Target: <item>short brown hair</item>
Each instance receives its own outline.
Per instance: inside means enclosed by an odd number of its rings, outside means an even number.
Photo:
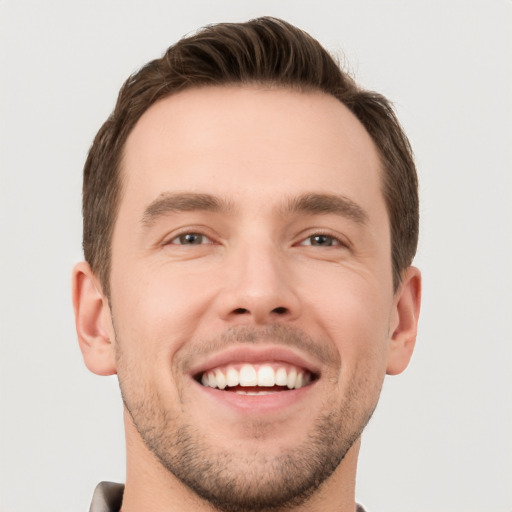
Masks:
[[[320,91],[335,97],[347,107],[364,126],[372,138],[379,152],[383,168],[382,189],[391,225],[392,267],[394,288],[399,286],[402,271],[410,265],[416,252],[419,220],[418,189],[417,177],[410,145],[388,101],[382,95],[361,89],[320,44],[305,32],[279,19],[264,17],[244,23],[225,23],[208,26],[191,36],[184,38],[169,48],[161,58],[151,61],[128,79],[121,88],[115,109],[96,135],[85,164],[83,190],[83,246],[85,258],[101,281],[105,294],[109,296],[109,281],[111,261],[111,239],[121,196],[122,182],[120,172],[124,146],[130,132],[143,113],[155,102],[180,91],[194,87],[259,83],[305,91]]]

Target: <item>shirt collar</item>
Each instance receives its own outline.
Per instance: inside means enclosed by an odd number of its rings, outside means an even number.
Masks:
[[[120,512],[124,489],[124,485],[119,483],[109,482],[100,482],[97,486],[94,492],[89,512]]]

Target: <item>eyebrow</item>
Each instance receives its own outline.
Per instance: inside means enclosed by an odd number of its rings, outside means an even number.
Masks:
[[[142,218],[142,224],[146,227],[150,227],[159,218],[171,213],[194,211],[221,212],[227,213],[233,210],[233,205],[228,201],[210,194],[196,193],[163,193],[156,199],[150,203],[144,211]]]
[[[324,215],[333,214],[345,217],[359,224],[365,224],[368,219],[368,215],[362,207],[348,197],[340,195],[317,193],[308,193],[289,199],[284,208],[279,211],[284,214],[289,213],[304,213],[312,215]]]
[[[163,193],[148,205],[142,216],[142,224],[146,227],[151,227],[157,219],[171,213],[198,211],[203,211],[219,213],[231,213],[234,209],[233,204],[227,200],[205,193]],[[287,199],[278,210],[279,214],[302,213],[313,215],[323,215],[334,214],[348,218],[359,224],[366,223],[368,216],[364,209],[352,200],[344,196],[331,194],[315,193],[310,193]]]

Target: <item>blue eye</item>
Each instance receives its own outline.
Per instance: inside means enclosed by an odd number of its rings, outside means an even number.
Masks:
[[[308,237],[300,244],[303,245],[320,247],[324,247],[339,246],[340,244],[339,240],[329,235],[320,234],[316,234]]]
[[[183,245],[201,245],[207,243],[211,243],[211,240],[203,234],[195,233],[184,233],[171,240],[170,244]]]

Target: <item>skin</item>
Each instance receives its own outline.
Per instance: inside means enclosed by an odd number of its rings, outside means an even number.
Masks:
[[[406,368],[414,347],[420,301],[420,273],[414,266],[404,270],[401,287],[394,293],[392,284],[389,222],[381,189],[381,166],[376,148],[362,125],[339,101],[325,94],[242,86],[192,89],[157,102],[142,116],[127,140],[123,164],[123,193],[112,242],[111,297],[108,301],[97,278],[85,261],[74,268],[73,291],[77,331],[86,366],[97,375],[118,374],[125,405],[127,473],[123,512],[150,508],[154,511],[216,510],[205,497],[230,483],[240,498],[268,497],[274,503],[291,487],[302,485],[300,496],[290,496],[282,509],[355,511],[354,488],[360,435],[377,402],[385,374],[398,374]],[[194,380],[196,370],[211,366],[214,357],[230,358],[234,350],[238,360],[271,359],[275,348],[300,358],[318,377],[312,385],[292,393],[283,401],[277,396],[231,400],[233,393],[208,391]],[[342,198],[342,203],[321,213],[295,199],[314,196],[325,206],[327,198]],[[192,457],[199,464],[201,492],[180,473]],[[316,459],[321,482],[305,482],[308,462]],[[221,208],[206,206],[194,194],[209,194],[222,203]],[[250,510],[210,496],[224,510]],[[199,233],[198,244],[183,245],[185,233]],[[177,208],[176,194],[187,194],[180,204]],[[183,442],[189,451],[183,461]]]

